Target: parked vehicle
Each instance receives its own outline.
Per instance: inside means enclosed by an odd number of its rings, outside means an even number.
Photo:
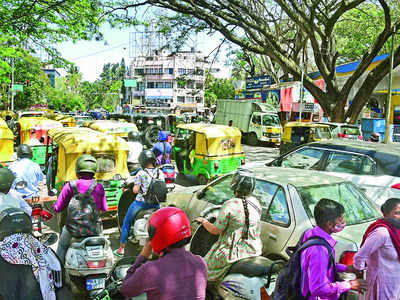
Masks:
[[[23,117],[18,120],[17,127],[18,133],[17,140],[17,144],[27,144],[31,146],[32,151],[33,155],[32,160],[42,166],[44,166],[46,159],[46,144],[48,141],[48,131],[53,128],[63,127],[62,123],[42,117]],[[30,141],[33,132],[36,132],[36,137],[39,141],[41,145],[31,145]]]
[[[83,154],[89,154],[95,157],[98,163],[98,168],[95,177],[97,181],[102,184],[105,190],[109,212],[116,212],[117,208],[118,202],[122,194],[122,187],[125,179],[129,177],[129,172],[127,168],[127,158],[129,150],[127,143],[121,138],[101,133],[87,128],[69,127],[62,128],[55,128],[49,131],[49,135],[52,139],[52,142],[48,144],[48,153],[53,153],[52,164],[47,167],[51,169],[51,179],[49,191],[55,188],[58,194],[65,183],[77,179],[75,170],[76,160]],[[58,214],[62,216],[58,223],[63,226],[63,219],[66,214]]]
[[[268,163],[267,166],[275,166],[288,168],[305,169],[311,169],[319,171],[333,172],[333,175],[341,177],[350,181],[362,188],[369,198],[379,205],[383,204],[389,197],[400,197],[400,145],[394,144],[385,144],[348,140],[331,140],[312,143],[300,146]]]
[[[305,144],[311,142],[323,140],[332,139],[332,135],[329,126],[324,124],[319,124],[307,122],[288,122],[284,125],[284,129],[280,146],[280,155],[284,154],[288,152],[292,149],[300,145]]]
[[[58,121],[62,123],[64,127],[75,127],[76,125],[76,120],[73,116],[64,114],[46,114],[45,117],[52,120]]]
[[[349,124],[343,123],[320,122],[319,122],[315,123],[318,124],[327,125],[330,127],[333,140],[334,139],[340,139],[338,138],[357,140],[364,140],[364,138],[362,134],[360,126],[356,125]]]
[[[9,128],[6,122],[2,119],[0,119],[0,163],[4,165],[5,164],[14,160],[13,153],[14,155],[14,137],[13,132]]]
[[[322,198],[329,198],[339,202],[345,207],[345,218],[347,222],[347,226],[342,232],[333,234],[334,238],[338,241],[335,247],[337,259],[344,263],[351,263],[352,258],[359,249],[363,234],[368,226],[375,220],[380,217],[380,213],[374,205],[360,189],[352,183],[338,177],[326,173],[322,177],[320,172],[305,170],[294,170],[283,168],[263,167],[251,168],[256,178],[256,187],[253,194],[260,202],[262,207],[261,222],[261,237],[263,244],[263,256],[272,260],[287,259],[286,247],[295,246],[303,232],[315,225],[313,210],[316,203]],[[233,172],[219,178],[204,187],[188,189],[179,192],[167,194],[167,205],[174,205],[183,209],[191,221],[201,216],[213,222],[218,215],[221,205],[234,196],[230,185],[232,180]],[[194,233],[190,245],[190,250],[195,253],[206,253],[218,237],[211,239],[204,237],[204,230],[197,230],[198,226],[194,221],[191,226]]]
[[[138,132],[138,130],[135,124],[125,122],[109,120],[93,120],[95,121],[90,121],[84,122],[83,126],[103,133],[124,138],[126,141],[128,138],[128,133],[132,131],[137,132]]]
[[[206,184],[210,179],[233,171],[245,163],[245,156],[241,144],[241,134],[238,128],[221,125],[197,123],[191,124],[181,124],[177,126],[176,140],[173,146],[173,155],[180,173],[193,175],[197,177],[200,184]]]
[[[218,100],[217,105],[215,119],[215,124],[229,125],[231,121],[233,127],[236,127],[240,129],[246,141],[250,145],[254,146],[259,144],[259,142],[269,142],[275,144],[279,144],[281,140],[282,128],[277,112],[272,106],[258,102],[243,100],[245,101],[231,100]]]
[[[74,117],[76,120],[76,126],[78,127],[82,127],[84,123],[85,122],[94,120],[92,116],[88,115],[79,115]]]
[[[18,111],[17,115],[17,119],[19,119],[23,117],[41,117],[47,112],[43,111]]]

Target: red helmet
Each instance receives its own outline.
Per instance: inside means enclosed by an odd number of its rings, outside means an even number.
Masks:
[[[178,208],[174,207],[166,207],[158,210],[151,215],[148,226],[149,236],[151,240],[151,246],[154,251],[159,254],[165,249],[169,246],[174,244],[182,240],[191,236],[190,224],[188,219],[184,211]]]

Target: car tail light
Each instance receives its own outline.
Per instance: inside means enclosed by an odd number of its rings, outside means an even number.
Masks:
[[[342,133],[338,133],[338,137],[341,138],[347,138],[350,137],[346,134]]]
[[[174,182],[173,178],[166,178],[166,182],[167,184],[172,183]]]
[[[260,296],[261,300],[269,300],[271,299],[266,290],[265,287],[261,287],[260,290]]]
[[[343,252],[340,258],[340,263],[346,265],[352,265],[354,262],[354,257],[356,253],[355,251],[347,251]]]
[[[359,141],[360,140],[364,140],[364,137],[360,135],[361,136],[358,136]]]
[[[31,217],[40,217],[41,215],[42,209],[40,208],[33,208],[32,211],[31,215],[33,216]]]
[[[244,165],[245,163],[245,159],[242,159],[241,161],[241,165]]]
[[[96,261],[87,261],[88,268],[91,269],[102,268],[106,266],[106,261],[107,261],[105,258],[104,260]]]
[[[392,185],[391,188],[398,189],[400,189],[400,183],[399,183]]]
[[[217,169],[219,168],[218,162],[214,162],[214,168]]]

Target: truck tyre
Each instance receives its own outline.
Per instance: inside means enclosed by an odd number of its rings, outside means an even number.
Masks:
[[[259,142],[257,137],[256,133],[253,132],[248,134],[246,140],[247,138],[247,143],[251,146],[257,146]]]
[[[155,125],[150,125],[152,126],[147,127],[144,132],[143,135],[144,142],[145,144],[148,148],[152,148],[155,143],[157,142],[158,138],[159,131],[163,130],[159,127]]]

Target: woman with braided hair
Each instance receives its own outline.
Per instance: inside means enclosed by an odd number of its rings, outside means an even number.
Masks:
[[[260,256],[262,252],[262,243],[260,237],[260,229],[261,206],[259,202],[252,194],[255,187],[256,181],[252,173],[245,169],[239,169],[232,178],[231,187],[233,189],[235,197],[225,202],[221,208],[217,219],[214,224],[201,217],[195,220],[202,224],[206,230],[215,235],[219,235],[218,241],[212,247],[205,257],[208,268],[208,281],[213,285],[221,281],[228,272],[232,264],[244,258]]]

